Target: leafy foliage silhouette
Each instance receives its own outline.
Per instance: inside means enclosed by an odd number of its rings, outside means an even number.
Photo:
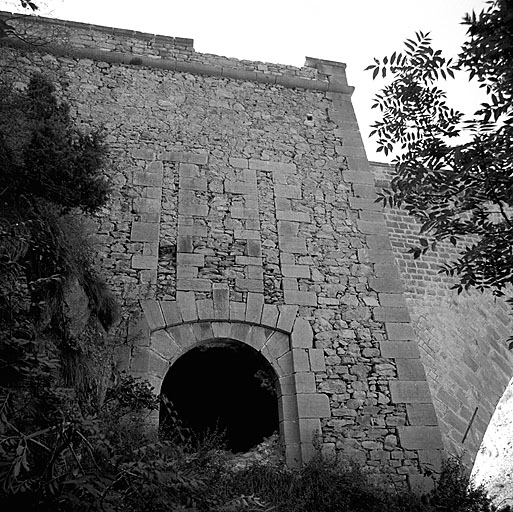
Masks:
[[[392,78],[376,96],[373,105],[380,113],[380,117],[372,126],[372,135],[377,138],[378,150],[394,156],[395,173],[389,187],[378,199],[386,206],[403,208],[420,222],[420,244],[410,250],[415,258],[436,247],[439,242],[446,241],[458,247],[460,256],[444,265],[441,271],[459,279],[454,286],[459,292],[472,287],[482,290],[490,289],[497,295],[503,294],[505,287],[513,281],[513,157],[511,150],[513,139],[513,32],[513,4],[507,0],[489,1],[487,6],[478,16],[474,13],[465,17],[468,38],[457,59],[446,59],[439,50],[433,50],[429,34],[420,32],[405,42],[405,50],[375,61],[367,69],[373,72],[373,77]],[[467,71],[490,96],[489,102],[484,103],[471,119],[465,120],[463,114],[448,106],[445,92],[437,86],[438,80],[451,78],[459,71]],[[464,143],[457,137],[464,134],[471,139]]]

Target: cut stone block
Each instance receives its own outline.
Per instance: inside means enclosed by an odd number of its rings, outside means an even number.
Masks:
[[[310,279],[310,267],[306,265],[282,265],[281,269],[283,277],[299,278]]]
[[[286,463],[288,467],[296,469],[301,467],[302,460],[301,453],[301,448],[300,444],[286,444],[285,449],[285,457]]]
[[[278,374],[282,377],[292,375],[294,372],[292,353],[290,350],[283,355],[277,359],[277,362],[279,370]]]
[[[170,161],[186,163],[199,165],[203,165],[207,164],[208,160],[208,153],[199,153],[171,152],[167,152],[162,154],[162,160],[166,161]]]
[[[147,321],[149,327],[151,331],[152,331],[164,328],[166,325],[159,301],[153,300],[141,300],[140,303]]]
[[[191,324],[184,324],[168,328],[168,332],[178,345],[184,350],[192,346],[197,342],[196,337],[192,329]]]
[[[306,240],[301,237],[289,237],[285,238],[281,237],[279,239],[279,244],[280,250],[286,253],[297,254],[307,254]]]
[[[370,221],[358,219],[357,221],[357,225],[361,233],[370,235],[379,234],[383,234],[387,233],[387,227],[385,222],[374,221]]]
[[[229,160],[230,165],[234,167],[239,168],[247,169],[249,166],[249,160],[245,158],[238,158],[230,157]]]
[[[245,291],[259,293],[263,293],[264,290],[263,281],[259,279],[249,279],[235,278],[235,286],[236,290],[241,291]]]
[[[253,293],[249,292],[247,295],[246,318],[246,321],[252,323],[259,324],[261,321],[264,302],[264,298],[263,294],[257,293]]]
[[[213,303],[212,299],[204,299],[196,301],[196,305],[198,314],[198,318],[201,320],[215,320],[214,310]]]
[[[320,420],[316,418],[299,418],[299,428],[301,444],[312,445],[315,438],[321,434],[321,429]]]
[[[385,327],[387,334],[388,340],[393,341],[412,340],[416,339],[415,333],[410,323],[402,323],[386,322]]]
[[[309,213],[280,210],[276,210],[276,219],[279,221],[288,221],[306,223],[311,223]]]
[[[215,283],[214,282],[212,291],[213,295],[213,304],[215,319],[218,320],[229,320],[229,290],[227,285]]]
[[[262,325],[268,326],[272,328],[275,328],[277,324],[278,318],[279,313],[277,305],[264,304],[263,308],[261,321]]]
[[[409,424],[413,426],[434,426],[438,425],[438,422],[434,406],[431,404],[417,403],[419,404],[409,404],[406,406],[407,410],[407,415]]]
[[[230,304],[230,321],[241,321],[241,322],[245,321],[246,309],[246,304],[242,302],[235,302],[231,301]]]
[[[199,322],[192,324],[192,329],[197,341],[205,341],[213,339],[214,335],[213,334],[212,326],[211,322]]]
[[[218,338],[229,338],[231,337],[231,333],[232,325],[235,325],[228,322],[213,322],[212,325],[213,332],[215,337]]]
[[[299,418],[323,418],[330,417],[330,409],[329,400],[327,396],[323,394],[301,394],[297,396],[298,412]]]
[[[277,197],[281,197],[295,199],[301,199],[302,197],[301,190],[301,186],[285,185],[280,185],[276,184],[274,188],[275,189],[275,193]]]
[[[190,322],[198,320],[198,317],[194,292],[177,292],[177,299],[176,301],[180,309],[181,314],[184,322]]]
[[[249,335],[246,342],[256,350],[260,351],[263,348],[267,341],[267,337],[264,329],[258,326],[252,326],[249,332]]]
[[[160,213],[161,207],[161,202],[159,199],[143,198],[133,198],[133,207],[134,213]]]
[[[309,349],[309,356],[311,371],[316,372],[326,372],[325,358],[323,349]]]
[[[275,359],[277,359],[290,349],[290,341],[289,336],[283,333],[276,331],[271,336],[267,341],[265,347],[269,354]]]
[[[306,320],[298,316],[295,321],[293,329],[291,335],[291,342],[293,348],[313,348],[313,331],[310,323]]]
[[[420,354],[417,343],[412,341],[380,341],[380,348],[382,357],[388,358],[407,359],[416,359],[420,358]]]
[[[198,165],[193,164],[181,163],[178,170],[180,178],[188,178],[199,177],[199,169]]]
[[[288,420],[280,423],[280,432],[283,439],[287,439],[287,444],[290,443],[296,444],[300,442],[299,433],[299,420],[293,421]]]
[[[290,290],[284,290],[284,300],[286,304],[293,304],[307,306],[317,306],[317,296],[315,292],[306,292]]]
[[[139,222],[135,221],[132,223],[131,236],[131,241],[136,242],[158,242],[159,238],[159,224],[155,223]]]
[[[151,336],[151,347],[155,352],[159,354],[168,361],[170,361],[176,357],[180,352],[181,354],[182,349],[175,341],[166,330],[162,329],[154,332]]]
[[[428,385],[426,381],[390,381],[390,391],[393,404],[394,403],[431,403],[432,401]]]
[[[297,305],[279,305],[278,308],[280,313],[278,319],[277,328],[290,333],[291,332],[299,309]]]
[[[192,253],[193,251],[193,246],[192,235],[178,235],[177,240],[177,252],[180,253]]]
[[[376,307],[373,311],[374,318],[376,321],[389,322],[402,322],[406,323],[410,321],[410,317],[409,312],[407,308],[393,307]]]
[[[296,395],[283,395],[278,403],[278,407],[279,421],[298,421],[298,404],[296,399]]]
[[[201,254],[177,253],[177,265],[184,265],[200,267],[204,267],[204,256],[205,255]]]
[[[407,307],[406,300],[403,294],[399,294],[379,293],[378,295],[379,301],[381,306],[388,307]]]
[[[293,362],[294,372],[310,372],[310,367],[308,353],[306,349],[292,349],[292,356]]]
[[[156,256],[151,256],[135,255],[132,257],[131,268],[138,270],[157,270],[158,260]]]
[[[342,171],[343,180],[349,183],[355,183],[373,185],[374,183],[374,177],[370,172],[353,170],[348,170],[346,171]]]
[[[419,381],[426,380],[426,374],[421,359],[401,359],[395,358],[396,365],[399,379],[409,381]]]
[[[381,278],[369,277],[369,285],[371,289],[378,292],[395,293],[399,293],[403,291],[403,286],[401,280],[397,279]]]
[[[161,188],[162,184],[162,172],[159,173],[155,172],[146,172],[137,170],[133,172],[133,185],[139,186],[143,186],[156,187]]]
[[[241,323],[235,323],[231,325],[230,336],[232,339],[246,343],[248,341],[251,327],[250,325]]]
[[[296,373],[294,374],[296,391],[299,395],[299,393],[316,393],[316,389],[315,378],[313,373],[309,371],[303,371],[305,372]]]
[[[295,378],[293,374],[289,374],[279,378],[279,396],[286,395],[296,395],[296,387]]]
[[[182,316],[178,304],[174,301],[160,301],[160,304],[166,326],[170,326],[182,323]]]
[[[155,159],[155,151],[150,149],[142,148],[136,148],[132,150],[132,157],[135,159],[141,159],[150,161]]]
[[[443,444],[439,428],[435,426],[406,426],[397,428],[401,447],[408,450],[443,450]]]
[[[176,289],[182,291],[187,291],[192,290],[197,291],[210,292],[212,288],[212,282],[210,279],[192,278],[182,278],[176,280]]]

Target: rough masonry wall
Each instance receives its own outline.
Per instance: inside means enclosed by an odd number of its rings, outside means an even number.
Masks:
[[[405,288],[406,299],[418,340],[446,449],[449,454],[463,454],[471,467],[496,406],[511,378],[513,366],[513,357],[508,348],[508,340],[512,332],[512,320],[509,313],[510,309],[503,300],[494,298],[490,293],[465,292],[460,295],[450,287],[456,282],[447,276],[438,272],[441,265],[455,258],[457,254],[453,246],[442,243],[436,253],[430,252],[416,260],[408,253],[408,249],[418,244],[418,225],[406,212],[395,209],[385,209],[385,217],[395,257]],[[393,167],[372,163],[372,169],[379,186],[386,186],[391,177]]]
[[[119,362],[135,374],[148,378],[158,390],[173,362],[188,349],[215,339],[229,339],[248,344],[265,356],[275,370],[279,387],[280,431],[289,462],[305,462],[312,454],[312,434],[318,432],[323,449],[360,462],[373,474],[394,485],[425,486],[419,471],[424,464],[439,465],[443,445],[382,212],[375,206],[374,180],[364,152],[342,64],[308,59],[309,68],[295,69],[202,56],[167,37],[164,44],[178,44],[174,64],[152,56],[154,62],[119,55],[116,30],[106,39],[107,28],[69,26],[71,44],[76,30],[88,53],[48,49],[47,53],[31,52],[22,60],[25,71],[42,71],[58,83],[78,119],[91,126],[105,126],[113,163],[108,171],[115,187],[111,202],[98,216],[101,264],[123,302],[125,317],[131,324]],[[121,33],[122,50],[141,49],[141,36]],[[20,62],[20,50],[2,47],[3,62]],[[145,37],[151,54],[158,40]],[[194,54],[198,67],[186,62]],[[27,78],[15,75],[19,87]]]

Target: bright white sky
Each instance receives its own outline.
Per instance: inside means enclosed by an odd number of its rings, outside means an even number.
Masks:
[[[75,21],[194,39],[195,51],[243,59],[303,66],[305,56],[327,59],[346,63],[349,84],[356,87],[353,102],[369,159],[383,161],[383,154],[375,154],[374,144],[368,139],[369,127],[374,120],[374,111],[370,109],[372,99],[381,83],[372,81],[371,73],[362,71],[376,57],[380,58],[402,48],[402,42],[419,30],[431,32],[434,46],[443,50],[447,56],[455,56],[465,38],[465,28],[460,23],[465,12],[482,11],[486,0],[258,0],[251,2],[240,0],[100,0],[33,0],[42,6],[41,15]],[[477,88],[463,79],[447,88],[453,106],[471,115],[483,98]],[[0,10],[15,11],[19,0],[0,0]]]

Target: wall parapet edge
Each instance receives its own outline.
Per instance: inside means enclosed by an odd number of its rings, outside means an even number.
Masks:
[[[85,43],[71,41],[66,44],[38,44],[38,49],[58,57],[67,57],[79,59],[88,59],[115,64],[155,68],[201,75],[212,76],[281,86],[287,88],[296,88],[352,95],[354,87],[348,86],[345,77],[345,63],[332,63],[344,73],[343,80],[316,79],[298,75],[302,68],[283,66],[278,72],[260,71],[256,61],[252,69],[237,66],[248,62],[202,54],[195,54],[193,47],[193,40],[152,34],[135,31],[39,17],[31,19],[27,16],[0,11],[0,19],[24,22],[30,20],[35,25],[49,25],[74,30],[79,30],[132,38],[145,42],[150,49],[152,43],[161,42],[168,46],[185,49],[209,63],[181,58],[169,58],[165,56],[170,50],[163,47],[164,55],[143,55],[130,52],[111,51],[93,47],[79,47]],[[2,38],[0,44],[30,51],[34,46],[19,39]],[[318,69],[323,74],[322,66],[325,61],[307,57],[306,68]]]

